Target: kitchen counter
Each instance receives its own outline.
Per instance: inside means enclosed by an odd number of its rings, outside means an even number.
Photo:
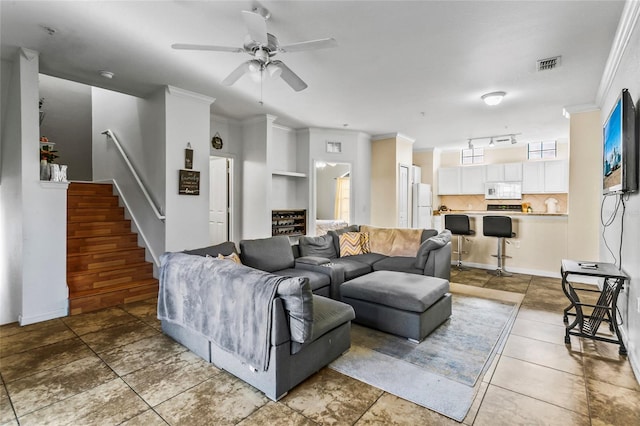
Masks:
[[[569,215],[566,213],[559,213],[533,212],[529,213],[520,211],[500,210],[494,210],[490,211],[484,210],[450,210],[448,211],[439,211],[439,213],[434,212],[434,215],[458,214],[477,215],[503,215],[524,217],[529,216],[566,217]]]

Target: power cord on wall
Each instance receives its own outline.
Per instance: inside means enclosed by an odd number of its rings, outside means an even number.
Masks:
[[[602,236],[605,246],[614,260],[614,264],[620,269],[622,266],[622,247],[624,223],[624,215],[626,207],[623,193],[615,193],[611,194],[607,194],[602,198],[600,215],[601,217],[601,223],[603,227]],[[607,228],[612,225],[616,218],[620,207],[622,205],[621,227],[618,260],[613,251],[607,242],[605,233]],[[609,217],[605,221],[604,214],[604,204],[606,199],[611,196],[615,196],[616,198],[614,209]]]

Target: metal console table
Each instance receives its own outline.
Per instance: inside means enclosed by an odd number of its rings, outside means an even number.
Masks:
[[[621,337],[617,322],[617,300],[619,293],[623,288],[624,282],[629,279],[614,264],[598,262],[581,262],[563,259],[561,268],[562,282],[562,290],[571,303],[564,311],[563,319],[566,325],[565,343],[570,344],[570,335],[589,338],[601,341],[620,344],[619,355],[626,355],[627,351]],[[578,288],[568,281],[568,275],[578,275],[604,278],[602,290]],[[582,302],[577,292],[591,292],[600,293],[596,305]],[[617,339],[605,337],[596,334],[600,325],[603,321],[609,324],[610,331],[614,332]],[[593,308],[588,316],[583,310],[583,307]],[[568,316],[575,316],[575,320],[569,324]]]

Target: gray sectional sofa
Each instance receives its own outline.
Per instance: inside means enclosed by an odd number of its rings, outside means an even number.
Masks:
[[[357,319],[353,306],[341,302],[340,287],[345,282],[369,274],[374,282],[384,281],[393,287],[397,277],[410,286],[398,294],[401,299],[410,298],[399,305],[378,300],[378,296],[367,291],[369,284],[352,292],[350,301],[361,313],[361,322],[417,340],[421,339],[450,315],[450,297],[447,293],[451,259],[450,231],[439,233],[433,230],[417,231],[416,256],[400,256],[371,253],[340,257],[340,233],[356,232],[360,227],[349,227],[321,237],[301,237],[298,245],[292,245],[286,236],[240,241],[240,255],[243,265],[216,258],[238,252],[233,242],[177,253],[165,253],[161,259],[158,315],[164,332],[203,358],[259,389],[274,401],[281,398],[292,388],[348,350],[350,346],[350,322]],[[377,318],[383,313],[387,324],[367,323],[364,316],[367,312]],[[382,274],[377,278],[375,271],[390,271],[391,279]],[[418,292],[410,285],[417,278],[421,287]],[[436,296],[431,288],[434,283],[438,287]],[[439,298],[431,307],[431,298]]]
[[[213,246],[188,255],[181,253],[165,253],[161,259],[158,315],[165,333],[204,359],[227,371],[262,391],[272,400],[278,400],[292,388],[348,350],[350,346],[350,323],[355,317],[351,305],[313,294],[307,277],[286,277],[269,273],[215,258],[225,246]]]

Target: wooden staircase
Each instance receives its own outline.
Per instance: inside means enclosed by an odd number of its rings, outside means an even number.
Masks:
[[[155,297],[158,293],[158,281],[153,276],[153,264],[145,261],[145,249],[138,246],[136,233],[132,232],[130,220],[125,220],[123,207],[119,207],[119,197],[113,194],[112,184],[71,183],[68,190],[67,201],[67,282],[69,289],[69,314],[73,315],[130,302]]]

